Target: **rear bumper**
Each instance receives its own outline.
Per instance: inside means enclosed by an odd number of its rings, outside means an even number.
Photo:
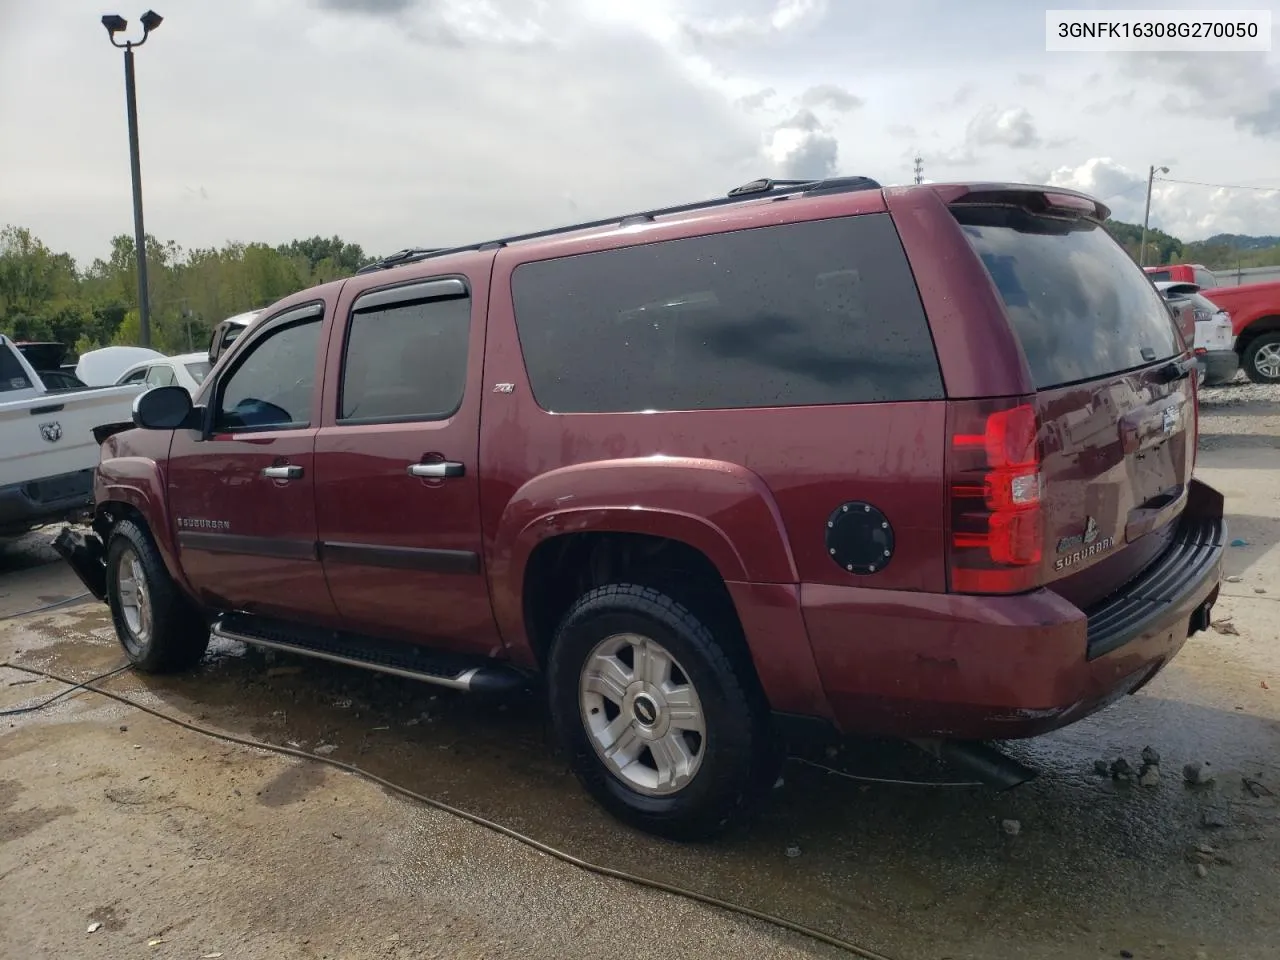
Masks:
[[[39,525],[73,517],[87,510],[93,503],[93,469],[88,469],[0,487],[0,534],[20,533]]]
[[[1034,736],[1069,724],[1144,686],[1177,652],[1190,634],[1206,628],[1220,586],[1226,530],[1220,493],[1194,480],[1188,503],[1170,547],[1118,593],[1085,611],[1048,589],[1010,597],[921,594],[805,584],[800,595],[818,669],[837,725],[843,733],[915,738],[1006,739]]]
[[[1233,378],[1239,370],[1239,357],[1234,350],[1221,350],[1209,351],[1196,357],[1197,362],[1205,372],[1206,383],[1215,383],[1227,381]]]

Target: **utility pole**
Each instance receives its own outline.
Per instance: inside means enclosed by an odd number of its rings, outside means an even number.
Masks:
[[[917,154],[914,159],[914,183],[918,185],[923,182],[923,157]]]
[[[142,45],[153,30],[159,26],[163,18],[150,9],[140,18],[144,31],[142,39],[121,44],[116,41],[116,34],[126,29],[127,21],[118,15],[104,15],[101,22],[108,33],[113,46],[124,50],[127,121],[129,138],[138,293],[141,346],[150,347],[150,313],[146,242],[142,201],[135,76],[133,48]]]
[[[1152,192],[1154,177],[1157,172],[1166,174],[1170,172],[1169,168],[1162,166],[1158,168],[1152,165],[1149,170],[1143,225],[1140,249],[1139,266],[1146,267],[1146,250]]]

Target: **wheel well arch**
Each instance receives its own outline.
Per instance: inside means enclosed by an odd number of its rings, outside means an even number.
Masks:
[[[1269,315],[1258,319],[1247,325],[1236,338],[1236,351],[1242,355],[1254,339],[1267,333],[1280,332],[1280,315]]]
[[[662,590],[706,621],[728,653],[743,655],[755,673],[740,619],[722,574],[705,553],[682,541],[654,535],[611,531],[565,533],[541,541],[528,557],[523,577],[522,604],[527,637],[540,666],[545,666],[557,626],[576,600],[592,589],[610,583],[627,582],[643,584]]]

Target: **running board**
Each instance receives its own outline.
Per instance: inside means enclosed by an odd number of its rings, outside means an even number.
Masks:
[[[210,629],[214,637],[420,681],[465,692],[492,694],[511,693],[526,687],[529,678],[509,665],[490,660],[434,652],[418,645],[274,621],[242,614],[228,614],[218,619]]]

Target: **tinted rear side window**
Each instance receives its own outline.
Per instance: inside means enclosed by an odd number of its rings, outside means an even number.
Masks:
[[[957,209],[956,214],[970,243],[981,258],[1001,296],[1038,389],[1091,380],[1173,357],[1182,349],[1170,312],[1148,278],[1096,221],[1042,216],[1018,208],[977,207]]]
[[[650,244],[521,265],[513,275],[513,294],[520,341],[535,398],[543,408],[557,412],[609,412],[841,404],[942,398],[943,391],[933,343],[909,266],[889,215],[871,215],[768,227]]]
[[[348,334],[342,389],[340,420],[446,419],[458,409],[464,394],[472,302],[468,297],[447,300],[396,304],[353,314]]]

